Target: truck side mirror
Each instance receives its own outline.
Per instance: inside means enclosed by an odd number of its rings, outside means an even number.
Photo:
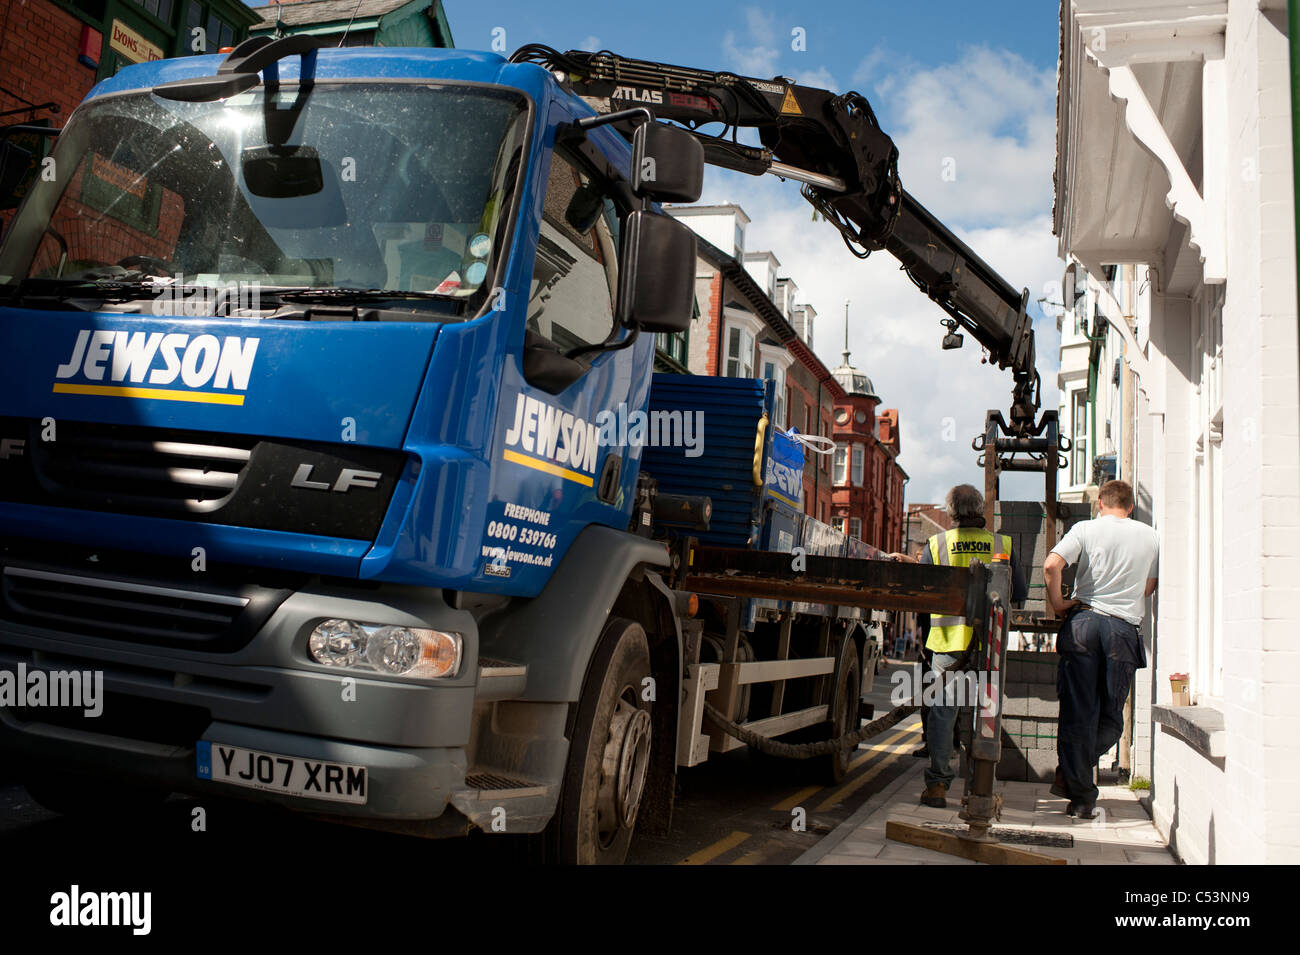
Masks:
[[[692,316],[697,246],[695,234],[691,229],[669,216],[649,211],[636,211],[629,214],[624,224],[624,243],[620,274],[618,305],[620,322],[626,327],[637,327],[650,332],[680,333],[688,329]]]
[[[634,130],[632,144],[631,187],[638,196],[660,202],[697,202],[702,192],[704,165],[704,154],[702,145],[690,132],[678,127],[652,122],[644,122]]]

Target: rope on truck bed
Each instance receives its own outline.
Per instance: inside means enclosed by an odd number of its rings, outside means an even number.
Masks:
[[[783,743],[755,732],[726,718],[724,714],[711,704],[705,702],[704,713],[727,734],[771,756],[793,759],[806,759],[832,754],[855,747],[860,743],[887,730],[918,710],[916,705],[899,706],[857,730],[832,739],[811,743],[795,744]]]

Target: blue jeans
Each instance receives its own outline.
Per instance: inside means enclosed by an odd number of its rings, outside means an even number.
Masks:
[[[1101,757],[1117,743],[1123,732],[1123,709],[1135,670],[1145,664],[1137,627],[1127,621],[1092,610],[1071,610],[1062,626],[1056,643],[1059,656],[1057,687],[1059,700],[1058,758],[1066,789],[1072,801],[1093,805],[1099,794],[1093,780],[1093,771]]]
[[[939,698],[940,702],[929,706],[926,718],[926,743],[930,756],[930,764],[924,774],[925,785],[929,787],[937,783],[950,787],[955,775],[950,767],[953,745],[953,732],[958,713],[957,700],[943,693]],[[931,669],[938,680],[943,680],[960,661],[962,654],[937,653],[932,654]]]

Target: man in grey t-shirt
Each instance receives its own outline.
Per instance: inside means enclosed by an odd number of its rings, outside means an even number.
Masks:
[[[1123,481],[1108,481],[1099,489],[1098,518],[1076,524],[1045,559],[1044,572],[1048,603],[1056,616],[1065,618],[1057,638],[1059,715],[1058,736],[1058,766],[1051,792],[1070,800],[1066,813],[1092,819],[1098,791],[1091,776],[1098,761],[1122,736],[1123,710],[1135,669],[1146,666],[1145,651],[1137,631],[1146,611],[1146,598],[1157,588],[1158,536],[1150,526],[1131,520],[1134,503],[1132,487]],[[1067,602],[1060,593],[1063,568],[1078,561],[1073,598]]]

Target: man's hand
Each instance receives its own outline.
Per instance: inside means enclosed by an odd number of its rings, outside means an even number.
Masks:
[[[891,560],[913,563],[920,563],[916,559],[903,553],[894,552],[885,555]]]

